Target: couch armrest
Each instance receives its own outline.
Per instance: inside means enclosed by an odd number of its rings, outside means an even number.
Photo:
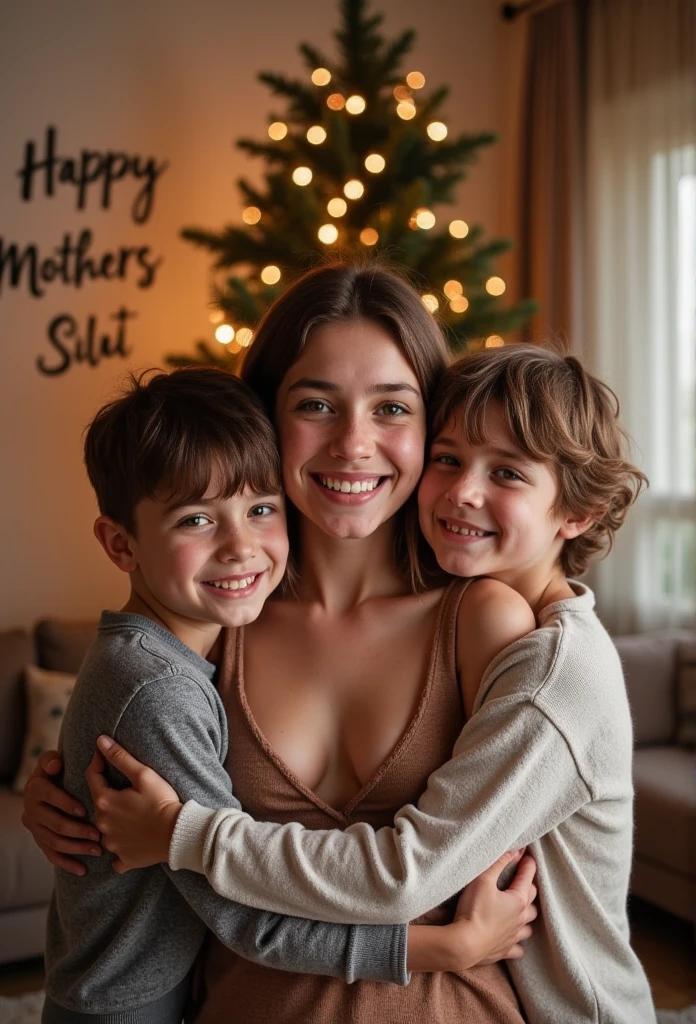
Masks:
[[[37,624],[35,633],[38,664],[43,668],[53,671],[68,673],[77,673],[89,647],[96,637],[97,622],[77,622],[55,619],[44,619]]]

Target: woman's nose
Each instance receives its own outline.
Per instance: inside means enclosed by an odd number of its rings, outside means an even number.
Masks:
[[[369,423],[362,417],[342,418],[337,422],[330,444],[329,451],[331,456],[350,462],[369,457],[375,452],[375,441],[373,429]]]

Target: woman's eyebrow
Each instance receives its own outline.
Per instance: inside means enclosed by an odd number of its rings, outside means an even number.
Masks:
[[[334,392],[341,390],[336,384],[323,380],[315,378],[300,378],[288,388],[288,393],[300,389],[310,389]]]
[[[367,393],[371,395],[383,393],[391,393],[408,392],[420,398],[420,392],[407,382],[390,382],[388,383],[378,383],[371,386],[367,389]]]

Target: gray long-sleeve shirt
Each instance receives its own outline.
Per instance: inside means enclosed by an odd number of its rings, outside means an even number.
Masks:
[[[224,943],[249,960],[288,970],[357,979],[406,982],[406,930],[404,926],[344,926],[261,912],[218,896],[203,877],[187,871],[172,872],[165,864],[118,875],[112,870],[113,856],[105,852],[100,858],[82,858],[89,872],[82,879],[57,868],[48,922],[45,1024],[80,1021],[80,1014],[90,1014],[91,1024],[179,1024],[187,977],[208,928]],[[134,614],[103,612],[97,637],[81,669],[63,724],[60,746],[65,765],[64,786],[93,813],[93,805],[84,774],[101,733],[112,735],[134,755],[160,773],[184,797],[211,807],[239,807],[223,764],[227,750],[227,730],[224,709],[212,681],[215,667],[150,620]],[[112,784],[122,787],[126,781],[112,771]]]

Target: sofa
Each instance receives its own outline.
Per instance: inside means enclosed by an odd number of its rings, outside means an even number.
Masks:
[[[675,743],[676,719],[676,658],[679,641],[694,634],[661,633],[617,638],[615,642],[623,663],[635,722],[636,837],[632,890],[639,896],[678,915],[696,921],[696,779],[693,753]],[[76,672],[95,633],[95,624],[46,620],[38,624],[32,634],[18,629],[0,634],[0,964],[37,956],[43,953],[45,923],[54,872],[21,824],[22,800],[11,788],[20,761],[26,716],[23,669],[30,661],[50,671]]]

